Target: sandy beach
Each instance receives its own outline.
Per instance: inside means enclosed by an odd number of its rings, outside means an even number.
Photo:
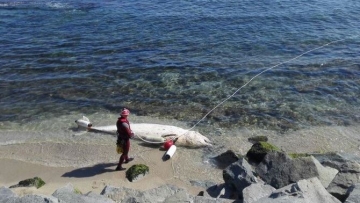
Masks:
[[[104,146],[88,147],[92,149],[96,148],[100,155],[108,150],[108,154],[115,161],[95,164],[90,166],[78,167],[55,167],[23,161],[4,158],[0,159],[0,185],[7,187],[17,184],[19,181],[37,176],[42,178],[47,183],[42,187],[38,189],[34,187],[21,187],[12,189],[17,195],[34,194],[38,194],[51,195],[55,190],[64,186],[68,183],[70,183],[84,194],[92,191],[99,194],[107,184],[116,187],[121,186],[141,190],[145,190],[157,187],[166,184],[172,184],[181,187],[186,188],[188,192],[195,195],[204,190],[204,188],[191,185],[189,180],[207,180],[211,179],[211,174],[209,177],[206,171],[201,169],[202,165],[191,161],[191,167],[187,167],[186,159],[180,159],[185,156],[186,151],[191,149],[178,149],[172,159],[164,161],[162,158],[165,152],[160,148],[142,146],[134,144],[132,157],[136,158],[131,162],[123,166],[127,168],[135,164],[145,164],[149,166],[150,172],[147,176],[142,179],[135,182],[131,182],[126,179],[125,171],[115,171],[119,155],[114,152],[113,146]],[[56,159],[58,151],[55,149],[60,147],[53,144],[51,149],[38,157],[43,159],[42,155],[49,156]],[[24,159],[32,154],[25,155],[26,152],[30,152],[38,147],[31,145],[20,146],[24,152]],[[14,154],[18,150],[15,144],[14,146],[2,146],[1,150],[7,151]],[[212,172],[219,173],[216,178],[221,178],[221,170],[216,169],[209,167]],[[78,159],[84,159],[91,158],[92,155],[84,153]],[[70,148],[76,148],[76,146],[70,146]],[[187,177],[183,174],[189,174]],[[142,149],[143,151],[136,151]]]
[[[27,188],[23,187],[11,189],[18,195],[35,194],[51,195],[55,190],[70,183],[84,194],[92,191],[99,194],[107,184],[116,187],[122,186],[134,189],[145,190],[157,187],[164,184],[172,184],[186,189],[190,193],[195,195],[207,189],[193,184],[190,181],[219,183],[223,183],[222,170],[215,167],[203,156],[208,156],[213,150],[205,148],[191,149],[179,147],[173,157],[166,161],[162,159],[165,153],[161,146],[147,146],[133,139],[129,156],[136,158],[131,162],[123,166],[128,168],[134,164],[144,164],[149,166],[150,172],[146,177],[135,182],[129,182],[125,176],[125,171],[115,171],[119,156],[115,151],[114,143],[108,144],[101,144],[57,143],[49,142],[13,144],[0,147],[0,166],[0,186],[9,187],[18,183],[19,181],[37,176],[42,178],[46,183],[43,187],[37,189],[33,187]],[[229,149],[241,154],[245,154],[252,144],[246,140],[251,136],[262,135],[267,135],[270,142],[286,152],[307,153],[315,152],[322,153],[332,151],[348,153],[359,156],[360,152],[359,126],[351,127],[321,127],[313,129],[305,129],[288,133],[282,136],[273,132],[260,131],[255,133],[251,131],[236,131],[243,136],[212,137],[218,154]]]

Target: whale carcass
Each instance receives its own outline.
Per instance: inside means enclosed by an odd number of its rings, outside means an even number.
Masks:
[[[143,123],[131,123],[131,128],[135,135],[135,139],[138,139],[148,143],[158,144],[163,143],[168,139],[174,140],[177,146],[192,147],[199,147],[212,146],[211,142],[209,139],[198,132],[194,131],[190,131],[185,129],[174,126],[157,124]],[[116,135],[116,125],[102,126],[93,126],[89,119],[83,115],[83,118],[76,120],[75,123],[80,127],[86,128],[89,131],[96,131]]]

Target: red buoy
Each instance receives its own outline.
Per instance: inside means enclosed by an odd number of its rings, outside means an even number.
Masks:
[[[173,144],[173,140],[169,139],[171,140],[167,140],[164,144],[163,146],[165,150],[168,150]]]

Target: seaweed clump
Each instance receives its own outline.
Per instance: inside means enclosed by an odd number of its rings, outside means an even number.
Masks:
[[[143,164],[138,164],[131,166],[126,172],[126,178],[131,182],[135,181],[142,178],[143,177],[149,173],[149,167]]]
[[[33,186],[37,188],[37,189],[43,186],[44,184],[45,186],[45,182],[42,179],[38,177],[33,177],[35,178],[32,178],[20,181],[17,185],[10,186],[10,188],[23,187],[33,187]]]

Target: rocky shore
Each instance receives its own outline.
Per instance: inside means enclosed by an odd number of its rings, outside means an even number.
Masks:
[[[223,183],[201,182],[194,181],[193,183],[205,189],[195,196],[184,188],[169,184],[165,184],[158,187],[146,190],[137,190],[125,187],[116,187],[106,184],[99,194],[92,192],[83,194],[70,183],[58,189],[51,195],[28,194],[23,196],[16,195],[10,188],[0,187],[0,202],[8,203],[12,202],[33,203],[49,202],[53,203],[68,202],[86,203],[129,202],[192,202],[196,203],[225,202],[254,203],[303,203],[307,202],[316,203],[360,203],[360,158],[351,154],[335,152],[327,153],[290,154],[267,142],[267,137],[255,137],[248,140],[254,144],[244,156],[230,150],[213,158],[214,163],[223,170]],[[145,172],[140,178],[131,178],[137,182],[146,181]]]

